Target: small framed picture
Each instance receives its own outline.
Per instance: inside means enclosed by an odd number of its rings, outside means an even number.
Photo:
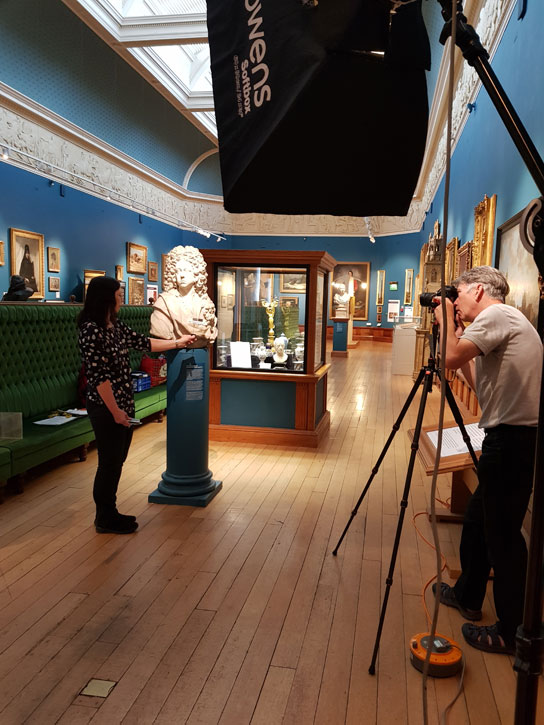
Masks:
[[[159,263],[150,261],[148,264],[148,281],[153,282],[158,282],[158,264]]]
[[[131,242],[127,242],[127,273],[145,274],[147,271],[147,249],[145,246],[137,244]],[[129,285],[129,299],[130,297],[130,283]]]
[[[234,295],[232,294],[228,294],[227,297],[227,309],[231,310],[234,306]]]
[[[126,282],[124,281],[119,280],[120,284],[120,290],[122,290],[123,300],[122,304],[126,304]]]
[[[0,241],[0,266],[4,266],[5,264],[5,248],[4,241]]]
[[[119,281],[123,281],[124,269],[122,265],[116,265],[115,268],[115,279]]]
[[[146,290],[146,297],[148,305],[153,305],[156,301],[158,297],[158,285],[152,284],[148,284]]]
[[[220,302],[221,309],[222,308],[227,308],[227,295],[221,295]]]
[[[84,270],[84,299],[85,299],[89,283],[94,277],[101,276],[105,276],[105,271],[97,270]]]
[[[47,258],[48,270],[49,272],[60,273],[60,249],[52,247],[47,247]]]
[[[382,313],[382,305],[377,305],[377,313],[380,314]]]
[[[376,318],[377,323],[381,323],[382,321],[382,315],[381,313],[377,313]]]
[[[48,280],[48,287],[49,291],[60,291],[60,278],[58,277],[49,277]]]
[[[129,286],[128,301],[130,305],[142,305],[146,304],[145,297],[145,287],[144,280],[140,278],[129,277]]]
[[[280,307],[298,307],[299,301],[299,296],[280,296],[279,301]]]

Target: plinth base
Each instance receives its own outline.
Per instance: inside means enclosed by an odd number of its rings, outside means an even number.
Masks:
[[[191,490],[183,491],[181,486],[179,493],[162,493],[159,486],[156,490],[149,494],[148,499],[149,503],[156,503],[160,504],[205,507],[215,497],[222,487],[222,481],[211,480],[206,492],[200,493]]]

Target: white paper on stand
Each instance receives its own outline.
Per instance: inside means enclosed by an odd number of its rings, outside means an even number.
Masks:
[[[468,448],[463,440],[459,426],[453,428],[444,428],[443,431],[441,457],[445,457],[459,454],[468,453]],[[478,423],[473,423],[465,426],[467,432],[470,438],[474,451],[481,450],[483,439],[485,435],[484,429],[478,427]],[[438,430],[426,432],[435,449],[437,447],[438,439]]]
[[[252,368],[251,360],[250,343],[244,341],[230,342],[231,364],[232,368]]]

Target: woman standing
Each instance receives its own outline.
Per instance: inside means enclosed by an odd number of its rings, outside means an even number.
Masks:
[[[79,346],[87,378],[87,410],[95,434],[98,452],[98,466],[94,482],[93,496],[96,507],[95,527],[98,533],[130,534],[137,530],[138,525],[134,516],[128,516],[118,513],[116,506],[116,495],[123,465],[128,453],[132,437],[131,419],[135,413],[129,356],[129,349],[158,352],[185,347],[194,341],[194,335],[184,335],[174,340],[153,339],[132,330],[116,318],[123,300],[123,292],[118,281],[109,277],[94,277],[89,284],[83,309],[78,317],[79,335]]]

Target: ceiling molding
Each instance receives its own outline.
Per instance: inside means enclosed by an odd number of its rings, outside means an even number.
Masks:
[[[178,16],[160,16],[132,17],[124,18],[118,32],[118,42],[126,47],[135,46],[178,45],[208,42],[208,34],[206,14],[189,14],[182,17]]]

